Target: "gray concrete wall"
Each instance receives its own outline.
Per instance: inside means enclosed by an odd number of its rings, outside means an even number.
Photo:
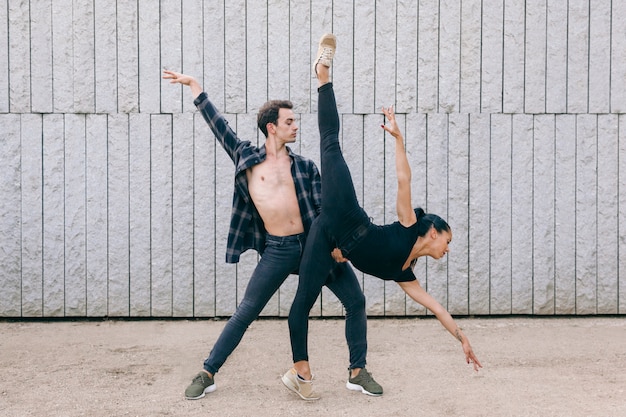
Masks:
[[[162,67],[194,74],[243,139],[260,140],[254,123],[257,109],[268,98],[292,99],[302,128],[294,150],[318,161],[315,86],[310,69],[320,34],[332,30],[340,43],[333,70],[342,123],[342,141],[361,202],[377,223],[395,221],[395,174],[393,152],[380,129],[381,106],[395,104],[406,138],[408,156],[413,167],[413,202],[447,219],[455,233],[450,255],[442,261],[420,259],[416,271],[422,285],[455,315],[562,314],[626,314],[626,20],[626,3],[612,1],[482,0],[250,1],[240,0],[82,1],[62,0],[0,1],[0,268],[0,317],[227,316],[233,313],[257,261],[257,253],[247,252],[238,266],[225,264],[224,257],[231,198],[233,167],[194,108],[189,91],[160,80]],[[424,315],[424,309],[405,297],[397,285],[360,274],[370,315]],[[298,278],[291,275],[263,312],[267,316],[287,316]],[[311,314],[329,316],[343,314],[340,303],[325,289]]]

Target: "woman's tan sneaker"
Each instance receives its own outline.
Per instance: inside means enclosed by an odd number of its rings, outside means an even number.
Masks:
[[[316,68],[318,64],[320,64],[330,68],[332,63],[336,48],[336,38],[334,34],[327,33],[320,38],[319,45],[316,57],[313,64],[313,71],[317,76],[317,72]]]
[[[312,381],[307,381],[303,379],[299,376],[294,368],[292,368],[285,373],[282,379],[283,384],[289,389],[297,394],[304,400],[310,401],[311,400],[317,400],[320,398],[313,390]]]

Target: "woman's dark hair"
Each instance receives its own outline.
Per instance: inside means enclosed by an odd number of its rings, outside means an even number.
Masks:
[[[292,109],[293,105],[291,101],[285,100],[272,100],[265,103],[259,110],[257,117],[257,122],[258,128],[262,131],[267,139],[268,134],[267,129],[267,123],[277,124],[279,112],[280,108]]]
[[[447,222],[437,215],[433,214],[429,214],[425,213],[423,209],[418,207],[414,209],[417,218],[418,236],[419,237],[425,236],[432,226],[438,233],[447,232],[451,232],[450,227]]]

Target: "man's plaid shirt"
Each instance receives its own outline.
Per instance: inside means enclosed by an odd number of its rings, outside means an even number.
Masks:
[[[234,190],[232,212],[227,244],[226,263],[238,263],[241,254],[249,249],[255,249],[261,255],[264,249],[266,232],[262,221],[250,197],[246,173],[247,169],[264,161],[266,157],[265,145],[259,148],[252,145],[250,141],[241,141],[230,127],[227,121],[209,100],[207,95],[204,91],[193,101],[217,139],[235,164],[236,169],[234,183]],[[314,162],[294,153],[287,147],[289,154],[292,159],[291,170],[303,224],[307,234],[315,217],[321,212],[321,180],[319,172]]]

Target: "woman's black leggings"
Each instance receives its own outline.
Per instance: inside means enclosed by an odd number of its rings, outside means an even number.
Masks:
[[[332,83],[327,83],[319,88],[318,113],[318,122],[320,135],[322,193],[322,206],[321,213],[315,220],[309,232],[300,268],[299,285],[289,315],[289,325],[293,358],[294,362],[308,359],[308,318],[310,311],[321,291],[322,286],[326,285],[341,301],[346,311],[346,338],[350,353],[350,368],[365,368],[367,348],[367,328],[365,308],[365,298],[356,276],[348,264],[339,265],[331,258],[331,251],[336,247],[349,250],[351,246],[357,243],[369,223],[369,219],[358,203],[350,172],[342,154],[339,142],[339,131],[340,125]]]

